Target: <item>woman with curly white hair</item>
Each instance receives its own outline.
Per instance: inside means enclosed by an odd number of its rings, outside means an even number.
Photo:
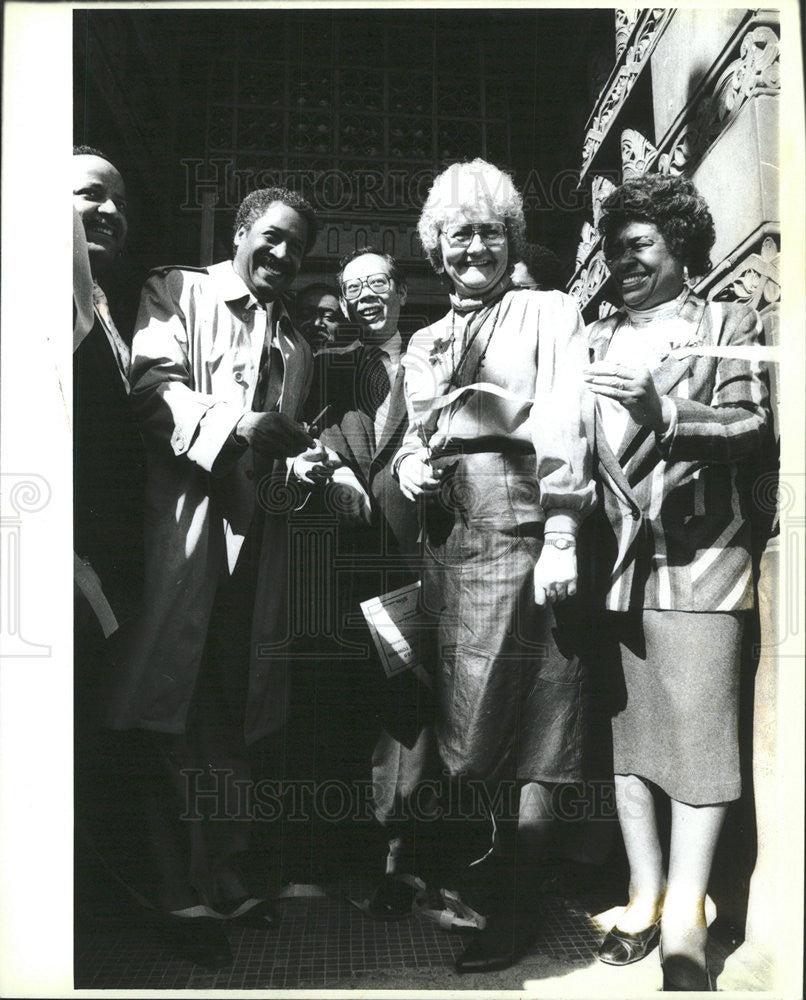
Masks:
[[[500,810],[507,787],[519,788],[517,834],[508,846],[500,836],[491,862],[496,873],[487,926],[458,959],[458,971],[488,971],[514,963],[535,933],[533,898],[524,864],[536,860],[550,827],[552,788],[582,779],[582,677],[574,645],[577,630],[571,598],[576,593],[576,539],[579,525],[596,503],[581,373],[587,359],[583,324],[575,302],[565,294],[514,288],[510,272],[521,255],[525,228],[522,199],[510,176],[485,161],[454,164],[436,178],[419,220],[419,235],[432,266],[448,282],[450,307],[443,319],[413,335],[404,362],[410,426],[393,464],[402,492],[420,506],[425,551],[422,584],[424,610],[433,619],[436,638],[437,735],[442,762],[451,776],[477,780]]]

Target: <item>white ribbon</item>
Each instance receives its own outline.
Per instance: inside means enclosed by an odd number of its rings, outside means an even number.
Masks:
[[[753,345],[721,346],[689,345],[676,348],[670,352],[670,356],[680,360],[693,356],[740,359],[744,360],[780,363],[780,348],[776,346]]]
[[[485,392],[524,406],[530,406],[534,402],[531,398],[518,395],[506,389],[491,383],[476,383],[460,387],[446,394],[426,399],[416,399],[412,401],[412,407],[415,415],[419,415],[446,407],[466,393],[472,391]]]
[[[728,358],[752,361],[780,363],[780,348],[776,346],[752,345],[728,346],[686,345],[671,350],[668,356],[681,360],[692,356],[705,357]],[[471,391],[484,392],[525,407],[533,404],[532,399],[514,393],[493,383],[482,382],[459,387],[446,394],[423,399],[412,399],[412,408],[415,416],[421,416],[450,405],[463,395]]]

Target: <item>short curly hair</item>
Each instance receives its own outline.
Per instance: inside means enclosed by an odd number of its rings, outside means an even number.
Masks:
[[[89,155],[97,157],[106,161],[116,170],[120,173],[118,166],[106,153],[95,147],[87,145],[73,145],[73,156],[85,155]]]
[[[418,222],[418,233],[427,257],[436,273],[441,274],[444,270],[439,237],[445,223],[464,209],[477,209],[484,204],[504,220],[507,231],[510,268],[523,254],[526,228],[522,197],[515,186],[512,176],[481,158],[477,158],[469,162],[455,162],[436,177],[427,197]]]
[[[619,230],[629,222],[638,220],[655,224],[671,254],[690,270],[691,274],[700,276],[708,273],[712,267],[710,253],[715,241],[714,222],[708,206],[689,179],[682,176],[669,176],[658,174],[648,174],[626,181],[612,192],[603,202],[599,230],[605,244],[613,239]]]
[[[243,199],[237,211],[234,226],[235,235],[242,228],[248,230],[268,209],[274,203],[281,203],[293,209],[303,217],[307,224],[306,242],[304,252],[309,254],[315,243],[319,224],[315,211],[309,202],[298,193],[283,187],[272,187],[253,191]],[[237,249],[233,244],[233,255]]]

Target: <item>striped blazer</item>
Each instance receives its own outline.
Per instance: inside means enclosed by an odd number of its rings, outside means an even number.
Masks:
[[[662,443],[654,432],[631,421],[615,455],[604,436],[597,406],[596,437],[600,486],[600,512],[596,524],[594,548],[599,599],[608,610],[623,611],[635,607],[693,611],[734,611],[753,607],[752,553],[753,549],[748,490],[742,487],[770,436],[771,417],[766,373],[759,362],[727,357],[690,356],[684,359],[667,358],[652,372],[659,395],[669,395],[677,410],[677,422],[673,434]],[[757,312],[736,303],[708,303],[691,294],[682,306],[680,317],[690,321],[704,347],[757,345],[763,331]],[[593,361],[605,358],[614,332],[624,315],[620,312],[589,324],[588,341]]]

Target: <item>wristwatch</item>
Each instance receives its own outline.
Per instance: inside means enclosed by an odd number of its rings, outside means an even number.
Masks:
[[[575,547],[575,541],[567,537],[552,537],[544,536],[544,544],[551,545],[561,550],[567,550]]]

